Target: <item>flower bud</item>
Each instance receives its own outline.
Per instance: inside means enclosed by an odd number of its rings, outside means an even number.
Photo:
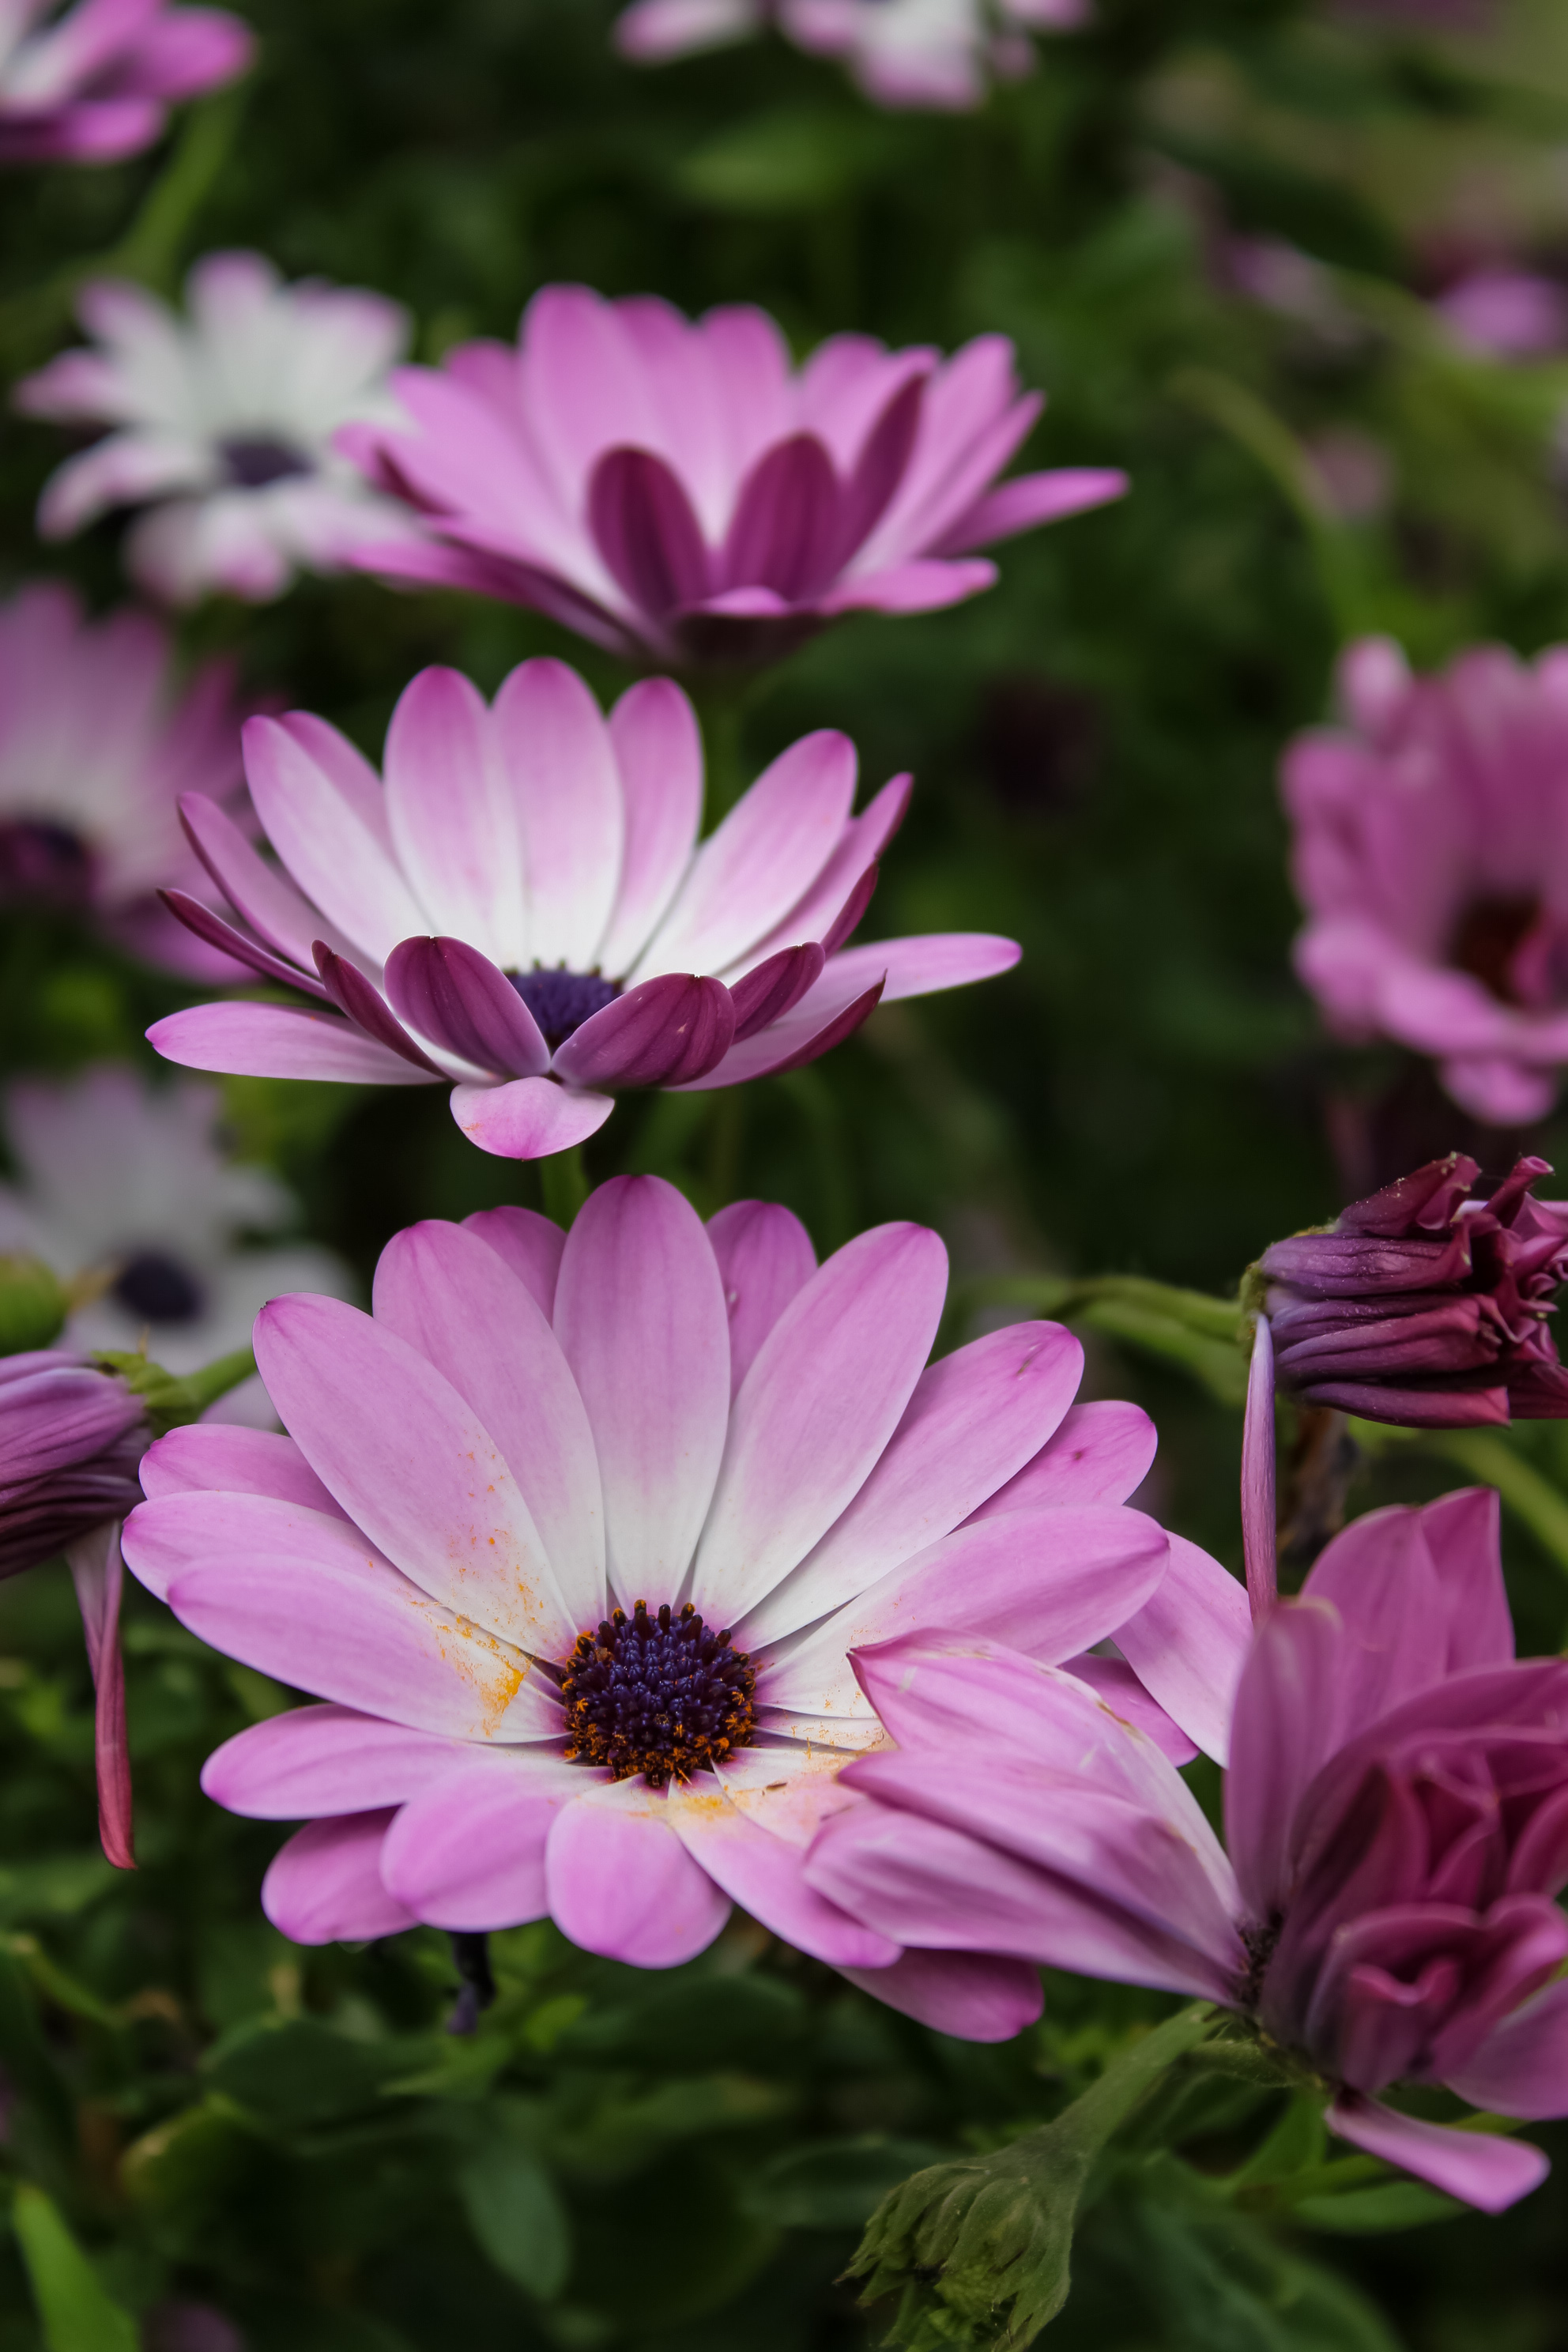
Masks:
[[[0,1358],[49,1347],[62,1330],[70,1305],[66,1290],[51,1268],[37,1258],[22,1255],[0,1255]]]
[[[153,1433],[142,1402],[121,1378],[72,1349],[37,1349],[0,1359],[0,1576],[14,1574],[52,1557],[79,1537],[107,1521],[119,1519],[142,1498],[137,1467]]]

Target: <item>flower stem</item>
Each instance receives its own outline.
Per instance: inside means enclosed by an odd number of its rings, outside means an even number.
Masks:
[[[548,1157],[539,1162],[544,1213],[553,1221],[568,1231],[588,1196],[589,1187],[584,1163],[581,1145]]]

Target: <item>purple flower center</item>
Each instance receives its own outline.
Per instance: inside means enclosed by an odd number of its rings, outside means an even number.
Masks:
[[[616,983],[596,973],[578,974],[563,968],[536,968],[525,972],[509,972],[508,977],[535,1021],[546,1043],[553,1052],[588,1019],[615,1001],[620,992]]]
[[[282,479],[309,476],[316,470],[313,462],[304,452],[279,437],[262,435],[251,436],[237,435],[221,438],[215,446],[233,486],[257,490]]]
[[[81,906],[91,897],[92,858],[79,835],[67,826],[46,821],[23,820],[0,824],[0,899],[21,897],[46,898],[63,905]]]
[[[135,1253],[125,1261],[110,1294],[132,1315],[153,1324],[174,1325],[191,1322],[200,1318],[205,1304],[203,1288],[179,1259],[159,1250],[148,1249]]]
[[[1454,966],[1475,976],[1503,1003],[1539,1011],[1568,1002],[1568,926],[1544,909],[1536,898],[1521,896],[1477,898],[1467,907],[1457,928],[1449,952]]]
[[[689,1779],[695,1770],[752,1741],[755,1674],[747,1654],[731,1650],[729,1631],[711,1632],[689,1602],[675,1612],[666,1603],[653,1616],[639,1600],[629,1616],[620,1608],[594,1633],[583,1633],[564,1667],[563,1685],[573,1759],[608,1767],[617,1780],[641,1774],[655,1789]]]

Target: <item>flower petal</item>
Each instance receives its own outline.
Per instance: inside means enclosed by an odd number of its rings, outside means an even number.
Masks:
[[[625,842],[615,909],[598,948],[596,963],[607,975],[618,978],[636,959],[667,910],[695,849],[701,817],[704,784],[703,751],[696,718],[689,698],[671,679],[642,679],[623,695],[609,716],[609,731],[620,775],[624,809]]]
[[[700,602],[710,591],[710,563],[700,529],[682,484],[663,459],[645,449],[619,447],[608,450],[595,465],[588,485],[587,515],[594,541],[610,574],[637,609],[658,622],[667,620],[681,607]]]
[[[216,1748],[202,1769],[201,1785],[205,1795],[235,1813],[267,1819],[301,1819],[366,1811],[405,1802],[444,1775],[462,1768],[476,1753],[472,1746],[330,1704],[300,1706],[252,1725]]]
[[[1535,1995],[1498,2025],[1461,2067],[1447,2076],[1447,2086],[1479,2108],[1529,2119],[1544,2119],[1568,2114],[1568,1980],[1558,1979]]]
[[[473,1213],[462,1222],[465,1230],[478,1234],[522,1282],[547,1319],[552,1318],[556,1286],[565,1236],[561,1227],[539,1213],[514,1206],[504,1205],[492,1210]]]
[[[1158,1442],[1154,1425],[1141,1407],[1121,1401],[1108,1400],[1073,1405],[1050,1440],[1031,1461],[971,1516],[977,1520],[1006,1510],[1126,1501],[1142,1484],[1152,1463]]]
[[[864,1927],[812,1888],[803,1877],[803,1853],[736,1808],[715,1784],[670,1791],[667,1816],[676,1835],[715,1884],[763,1926],[799,1949],[835,1966],[876,1969],[896,1960],[900,1948],[875,1930]]]
[[[770,588],[789,604],[809,601],[829,586],[838,572],[846,521],[844,491],[826,449],[814,434],[797,433],[776,442],[761,456],[741,487],[718,569],[718,583],[725,589],[759,585]]]
[[[423,909],[423,919],[406,927],[401,937],[433,931],[460,938],[502,968],[520,963],[530,946],[522,897],[522,854],[514,803],[485,701],[470,682],[456,670],[433,666],[418,673],[400,695],[388,729],[384,753],[386,809],[397,858]]]
[[[318,1480],[291,1438],[264,1431],[211,1423],[180,1426],[155,1443],[143,1456],[139,1469],[144,1493],[151,1501],[183,1492],[216,1490],[268,1496],[331,1515],[342,1516],[340,1507]]]
[[[1341,1741],[1340,1669],[1345,1638],[1337,1613],[1326,1603],[1302,1599],[1279,1603],[1258,1627],[1237,1693],[1225,1794],[1226,1843],[1244,1895],[1254,1916],[1266,1919],[1280,1910],[1289,1891],[1297,1807],[1310,1780]]]
[[[247,1076],[312,1079],[352,1084],[404,1085],[438,1083],[440,1073],[423,1070],[363,1033],[335,1013],[319,1013],[270,1004],[231,1002],[195,1006],[155,1022],[145,1034],[163,1057],[186,1067]]]
[[[386,1892],[379,1875],[379,1853],[392,1813],[383,1810],[309,1823],[282,1847],[267,1872],[261,1889],[262,1906],[270,1922],[293,1942],[307,1945],[375,1939],[417,1924],[413,1916]]]
[[[340,950],[349,943],[282,874],[268,866],[216,800],[195,791],[182,795],[179,805],[182,827],[205,868],[234,908],[263,941],[307,977],[314,972],[313,942],[320,937]]]
[[[447,1778],[404,1806],[387,1834],[380,1865],[389,1891],[422,1921],[455,1932],[485,1932],[543,1917],[549,1909],[545,1871],[546,1841],[556,1819],[583,1793],[587,1772],[554,1755],[518,1754],[484,1759]]]
[[[243,729],[246,772],[252,797],[267,834],[296,884],[358,949],[380,963],[396,941],[428,928],[424,915],[392,856],[298,732],[279,720],[253,717]]]
[[[584,1948],[633,1966],[661,1969],[681,1964],[707,1948],[722,1927],[731,1908],[729,1899],[688,1853],[668,1825],[664,1800],[639,1780],[626,1780],[595,1790],[563,1808],[551,1827],[544,1859],[550,1912],[563,1933]]]
[[[607,1561],[612,1590],[626,1608],[643,1597],[657,1606],[678,1598],[712,1496],[725,1442],[729,1401],[728,1321],[715,1255],[696,1213],[672,1186],[655,1177],[622,1177],[598,1188],[579,1214],[566,1240],[557,1290],[554,1328],[588,1412],[604,1485]]]
[[[520,1160],[541,1159],[572,1148],[597,1131],[615,1110],[614,1097],[596,1093],[574,1091],[544,1076],[529,1076],[489,1087],[471,1083],[454,1086],[450,1100],[453,1118],[464,1134],[480,1149],[494,1155]]]
[[[1206,1752],[1223,1764],[1228,1760],[1237,1690],[1249,1654],[1252,1628],[1246,1588],[1196,1545],[1172,1534],[1167,1571],[1160,1585],[1134,1617],[1114,1630],[1113,1639],[1142,1683],[1169,1716]]]
[[[817,1269],[812,1241],[799,1219],[787,1208],[757,1201],[742,1201],[719,1211],[708,1223],[707,1232],[718,1263],[729,1315],[731,1398],[739,1389],[761,1346],[786,1307]]]
[[[496,698],[492,725],[514,803],[521,843],[527,894],[527,953],[533,964],[583,971],[595,966],[618,896],[626,833],[621,781],[610,731],[592,693],[577,673],[556,659],[540,658],[523,663],[506,677]]]
[[[420,937],[402,941],[387,959],[384,982],[388,999],[400,1017],[441,1049],[473,1066],[514,1078],[542,1076],[550,1066],[549,1049],[528,1007],[502,972],[479,950],[457,939]]]
[[[1539,2187],[1552,2168],[1542,2150],[1514,2139],[1441,2126],[1399,2113],[1380,2103],[1346,2090],[1328,2108],[1325,2118],[1332,2130],[1356,2147],[1421,2179],[1447,2194],[1492,2214],[1505,2210]]]
[[[702,1076],[722,1058],[733,1038],[736,1013],[727,987],[717,979],[669,972],[643,982],[586,1020],[557,1051],[553,1064],[560,1077],[574,1087],[630,1087],[679,1085]]]
[[[1039,2018],[1045,2001],[1038,1970],[1029,1963],[989,1954],[906,1950],[893,1966],[870,1971],[845,1968],[840,1972],[861,1990],[937,2032],[969,2042],[999,2042],[1011,2040]]]

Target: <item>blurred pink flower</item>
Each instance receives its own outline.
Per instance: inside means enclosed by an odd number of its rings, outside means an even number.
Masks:
[[[140,585],[170,603],[188,604],[216,588],[257,603],[280,595],[300,569],[335,572],[370,542],[415,535],[406,508],[372,494],[355,468],[333,451],[332,436],[347,421],[394,415],[384,378],[406,342],[406,313],[382,295],[307,280],[287,287],[262,255],[234,251],[205,256],[188,274],[184,318],[138,285],[111,279],[88,285],[77,310],[100,348],[68,351],[16,386],[14,404],[29,415],[114,429],[56,470],[39,500],[38,527],[45,539],[68,538],[112,507],[147,508],[126,536],[127,564]]]
[[[1180,1992],[1236,2008],[1274,2045],[1314,2069],[1331,2097],[1327,2121],[1340,2136],[1474,2205],[1500,2210],[1540,2184],[1548,2161],[1532,2145],[1418,2120],[1381,2101],[1397,2081],[1442,2084],[1480,2106],[1529,2119],[1568,2114],[1568,1919],[1554,1899],[1568,1877],[1568,1664],[1555,1658],[1517,1662],[1499,1557],[1497,1494],[1473,1488],[1419,1509],[1388,1508],[1354,1522],[1321,1554],[1300,1599],[1276,1604],[1257,1631],[1237,1692],[1225,1801],[1228,1858],[1190,1791],[1156,1746],[1068,1674],[986,1640],[913,1632],[857,1654],[857,1674],[899,1748],[853,1762],[841,1776],[860,1800],[827,1821],[809,1851],[804,1875],[817,1893],[910,1948],[976,1949]]]
[[[844,59],[868,98],[889,108],[966,109],[977,106],[985,95],[988,77],[1014,79],[1030,71],[1036,60],[1026,33],[1073,30],[1090,20],[1089,0],[635,0],[616,22],[616,42],[624,54],[638,62],[656,62],[747,37],[771,24],[801,48]]]
[[[1568,295],[1562,285],[1544,276],[1505,265],[1476,268],[1455,280],[1435,299],[1434,308],[1458,341],[1482,354],[1504,360],[1535,358],[1561,351],[1568,341]]]
[[[515,352],[495,341],[458,346],[439,369],[401,369],[392,382],[409,423],[354,425],[338,436],[373,481],[418,507],[429,536],[369,549],[358,560],[385,577],[464,587],[534,606],[614,651],[683,664],[773,659],[852,608],[915,613],[951,604],[991,585],[995,568],[973,551],[989,542],[1121,496],[1127,478],[1114,470],[1073,468],[995,481],[1040,413],[1040,396],[1018,394],[1009,341],[983,335],[945,362],[929,347],[894,352],[859,334],[831,338],[796,372],[777,326],[754,308],[717,309],[694,323],[653,297],[607,301],[584,287],[547,287],[528,305]]]
[[[254,37],[238,17],[214,8],[168,5],[165,0],[77,0],[76,5],[58,5],[56,0],[0,0],[0,163],[25,164],[49,161],[109,162],[138,152],[161,136],[170,104],[231,79],[249,65]]]
[[[1415,677],[1392,641],[1367,638],[1346,651],[1338,681],[1346,724],[1299,736],[1284,755],[1281,790],[1294,829],[1292,878],[1309,918],[1294,949],[1297,969],[1337,1033],[1357,1042],[1384,1035],[1438,1059],[1441,1083],[1462,1107],[1481,1120],[1506,1126],[1541,1118],[1557,1097],[1557,1068],[1568,1059],[1568,648],[1552,647],[1527,665],[1501,647],[1473,648],[1436,677]]]
[[[31,900],[89,909],[129,951],[208,982],[241,978],[239,967],[195,940],[160,906],[154,893],[164,882],[205,888],[205,875],[182,835],[176,806],[182,795],[232,808],[243,793],[239,715],[227,661],[208,662],[177,692],[168,633],[150,615],[129,610],[89,623],[74,593],[61,584],[35,583],[0,606],[0,903]]]
[[[875,887],[878,856],[904,813],[910,780],[894,779],[855,817],[856,750],[844,735],[821,730],[783,752],[700,846],[704,766],[695,715],[682,691],[664,678],[633,686],[606,721],[581,677],[558,661],[537,658],[511,672],[491,706],[455,670],[427,668],[404,691],[387,733],[384,782],[336,730],[306,713],[248,724],[244,747],[254,803],[293,884],[266,864],[211,803],[189,801],[182,811],[204,863],[255,936],[239,933],[179,891],[168,902],[205,940],[314,998],[310,1011],[245,1002],[174,1013],[147,1033],[166,1058],[203,1069],[388,1084],[452,1083],[452,1115],[481,1150],[524,1160],[568,1149],[602,1127],[623,1087],[718,1087],[812,1060],[858,1026],[877,1003],[962,984],[1010,968],[1016,946],[989,934],[936,934],[845,949]]]
[[[1154,1450],[1147,1418],[1126,1403],[1073,1404],[1082,1350],[1061,1326],[1029,1322],[991,1334],[928,1366],[946,1290],[946,1253],[935,1234],[903,1223],[860,1234],[818,1268],[803,1226],[784,1208],[742,1202],[704,1225],[669,1184],[620,1177],[593,1193],[569,1232],[514,1207],[406,1230],[382,1255],[371,1318],[321,1298],[279,1300],[258,1318],[257,1356],[289,1438],[196,1426],[153,1447],[126,1542],[131,1567],[201,1639],[321,1700],[244,1732],[208,1760],[203,1785],[231,1811],[309,1822],[278,1854],[262,1893],[268,1916],[297,1942],[381,1936],[420,1921],[469,1934],[550,1915],[581,1946],[643,1968],[677,1965],[712,1941],[732,1904],[898,2007],[971,2039],[1005,2039],[1039,2011],[1034,1968],[985,1954],[912,1954],[810,1891],[800,1867],[816,1827],[840,1804],[839,1770],[884,1734],[849,1670],[849,1645],[943,1622],[1056,1661],[1115,1635],[1122,1655],[1092,1664],[1181,1757],[1215,1714],[1197,1655],[1238,1586],[1215,1564],[1124,1505]]]

